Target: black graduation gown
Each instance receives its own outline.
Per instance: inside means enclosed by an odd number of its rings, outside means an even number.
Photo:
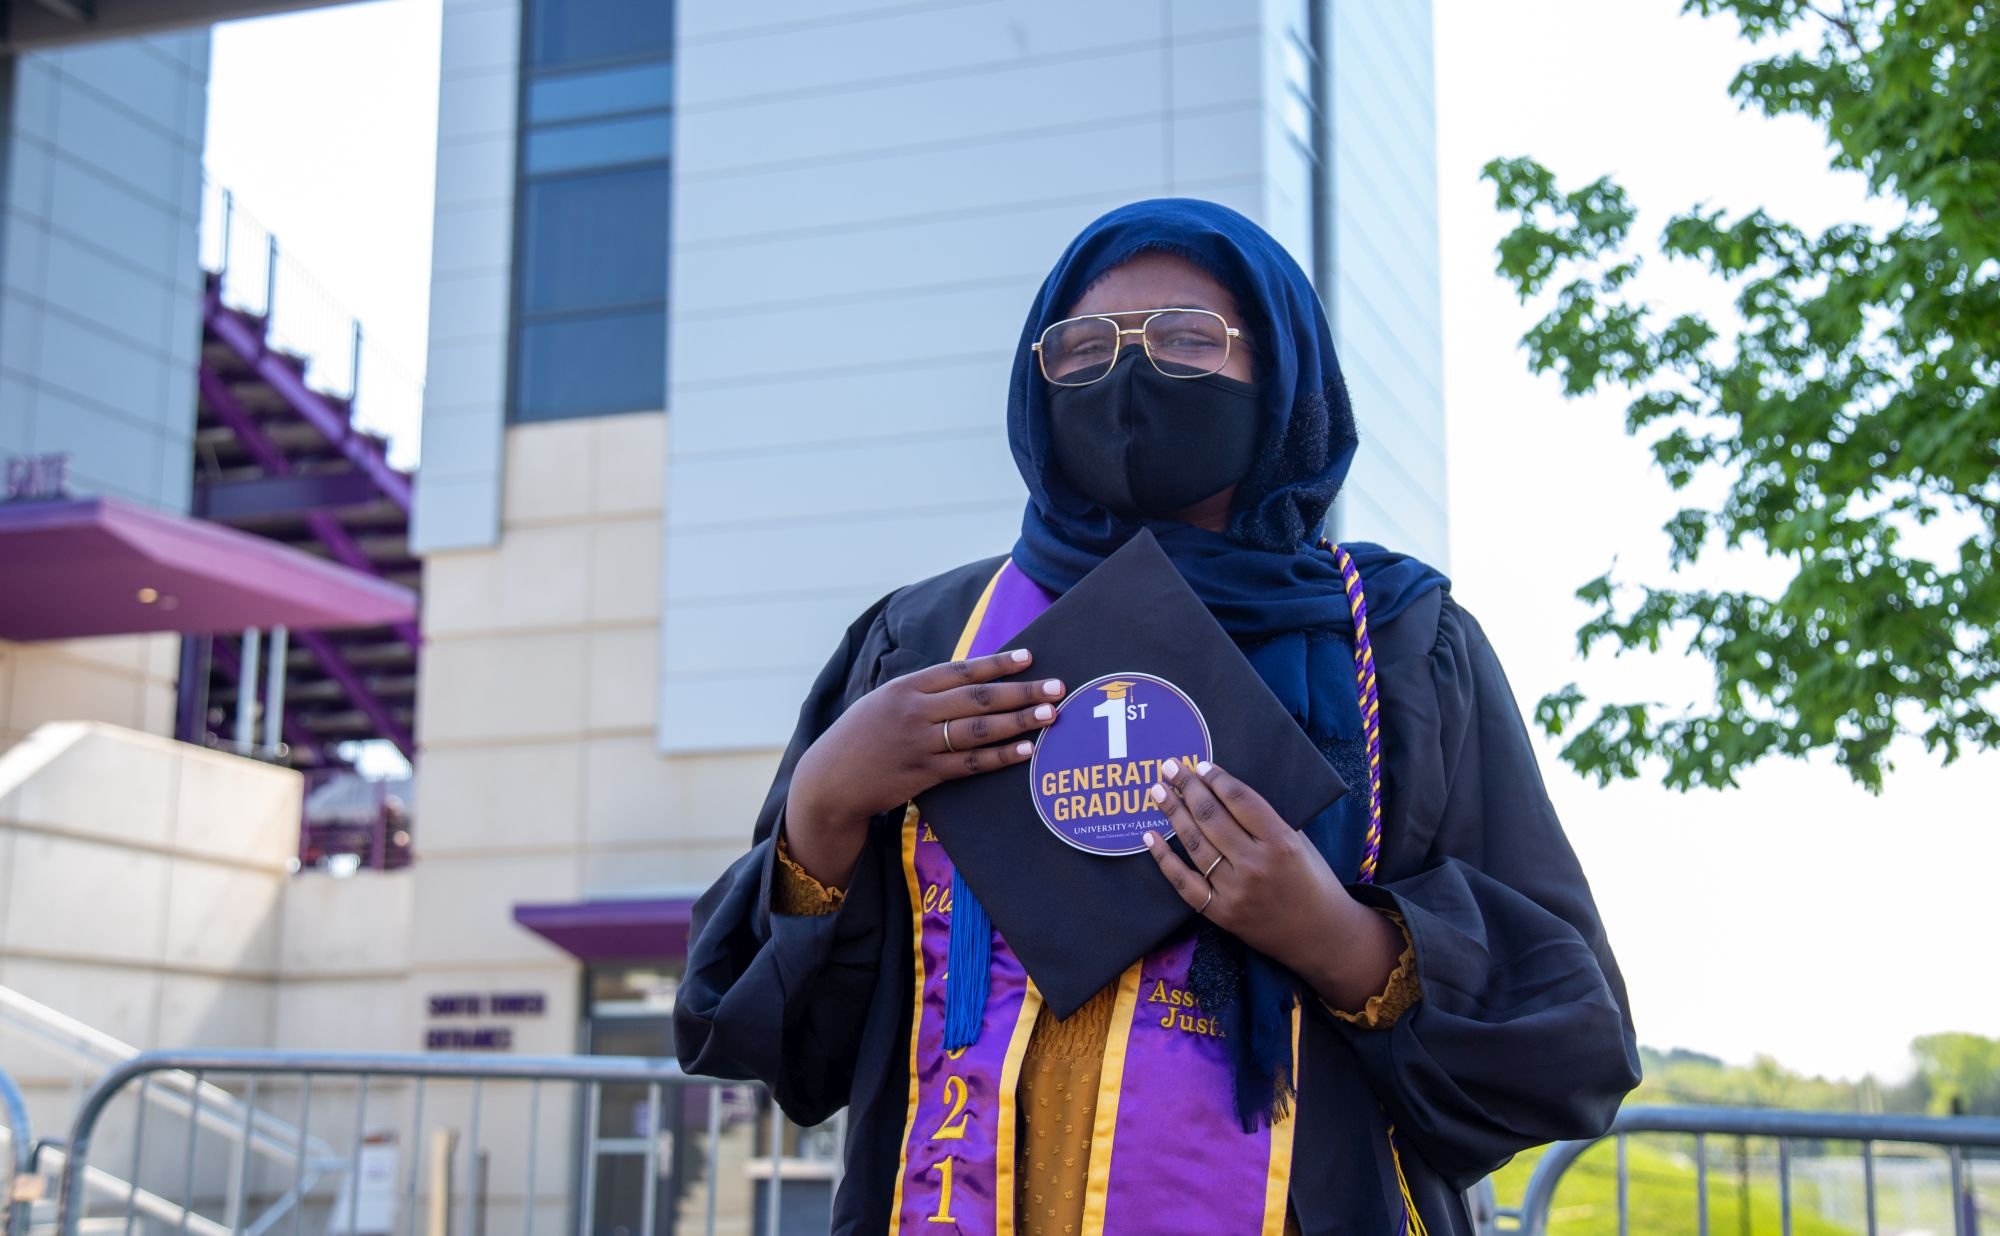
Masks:
[[[1582,872],[1548,801],[1523,723],[1497,660],[1476,622],[1443,591],[1434,591],[1373,632],[1383,713],[1385,827],[1378,884],[1350,889],[1359,899],[1401,912],[1414,945],[1422,999],[1386,1031],[1353,1028],[1309,1001],[1302,1038],[1300,1125],[1295,1136],[1291,1205],[1304,1234],[1399,1232],[1401,1202],[1383,1128],[1394,1120],[1409,1186],[1431,1233],[1471,1232],[1460,1193],[1524,1147],[1602,1133],[1641,1074],[1624,987]],[[774,843],[796,760],[848,705],[883,681],[950,657],[970,608],[1003,559],[980,561],[892,593],[856,619],[804,702],[797,728],[756,823],[754,846],[699,899],[674,1024],[678,1057],[689,1073],[765,1082],[791,1119],[810,1126],[849,1108],[845,1174],[833,1211],[832,1232],[886,1232],[908,1093],[911,920],[900,864],[901,808],[876,819],[840,910],[808,918],[771,913]]]

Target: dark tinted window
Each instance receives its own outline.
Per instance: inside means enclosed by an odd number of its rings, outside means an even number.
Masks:
[[[669,115],[664,113],[533,129],[528,134],[524,149],[524,170],[530,175],[666,160],[670,152],[671,128]]]
[[[666,168],[641,169],[528,182],[522,193],[521,312],[530,316],[584,309],[655,305],[665,301],[667,222],[671,181]]]
[[[538,68],[646,58],[665,59],[671,56],[674,6],[669,0],[532,0],[529,28],[531,63]]]
[[[663,62],[622,68],[566,73],[536,78],[529,85],[527,115],[530,124],[556,123],[640,111],[665,109],[671,104],[672,66]]]
[[[666,302],[672,132],[671,0],[526,0],[525,37],[529,53],[522,74],[510,417],[524,422],[665,408]]]
[[[514,420],[535,421],[665,407],[664,348],[666,325],[663,309],[642,312],[555,319],[524,324],[518,335]]]

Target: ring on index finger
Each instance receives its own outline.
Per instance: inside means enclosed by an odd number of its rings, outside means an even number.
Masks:
[[[1218,852],[1216,856],[1203,871],[1204,879],[1207,880],[1211,879],[1216,867],[1225,861],[1225,857]]]

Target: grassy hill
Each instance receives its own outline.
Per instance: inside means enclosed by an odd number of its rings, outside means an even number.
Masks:
[[[1628,1143],[1630,1232],[1649,1235],[1698,1232],[1696,1176],[1693,1158],[1635,1138]],[[1565,1175],[1557,1191],[1549,1228],[1551,1236],[1614,1236],[1617,1232],[1616,1145],[1604,1142],[1586,1153]],[[1775,1179],[1752,1177],[1747,1203],[1734,1173],[1720,1170],[1712,1160],[1709,1174],[1710,1232],[1715,1236],[1781,1232],[1779,1191]],[[1793,1232],[1798,1236],[1853,1236],[1855,1229],[1828,1222],[1815,1213],[1809,1191],[1794,1184]],[[1541,1151],[1521,1155],[1493,1179],[1502,1205],[1517,1205]]]

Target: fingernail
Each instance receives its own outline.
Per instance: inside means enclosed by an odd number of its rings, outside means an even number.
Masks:
[[[1142,834],[1142,840],[1144,845],[1150,848],[1156,844],[1158,839],[1155,833],[1148,831]]]
[[[1019,649],[1014,651],[1010,654],[1012,660],[1017,663],[1026,663],[1030,658],[1030,654],[1028,650],[1024,649]]]
[[[1062,684],[1059,680],[1051,679],[1043,683],[1045,692],[1051,696],[1059,696],[1062,692]]]
[[[1044,704],[1036,707],[1034,711],[1034,715],[1037,720],[1045,721],[1051,719],[1054,711],[1052,706]]]
[[[1023,755],[1031,754],[1033,748],[1031,743],[1025,741],[1020,743],[1016,744],[1015,749],[1016,754]]]
[[[1196,769],[1199,775],[1205,777],[1213,770],[1213,765],[1206,761],[1201,761],[1196,764]]]
[[[1176,760],[1170,758],[1163,761],[1161,767],[1163,774],[1166,778],[1172,778],[1177,776],[1179,771],[1179,766]]]
[[[1152,802],[1156,804],[1164,803],[1166,796],[1166,791],[1165,787],[1158,785],[1154,785],[1149,792],[1149,796]]]

